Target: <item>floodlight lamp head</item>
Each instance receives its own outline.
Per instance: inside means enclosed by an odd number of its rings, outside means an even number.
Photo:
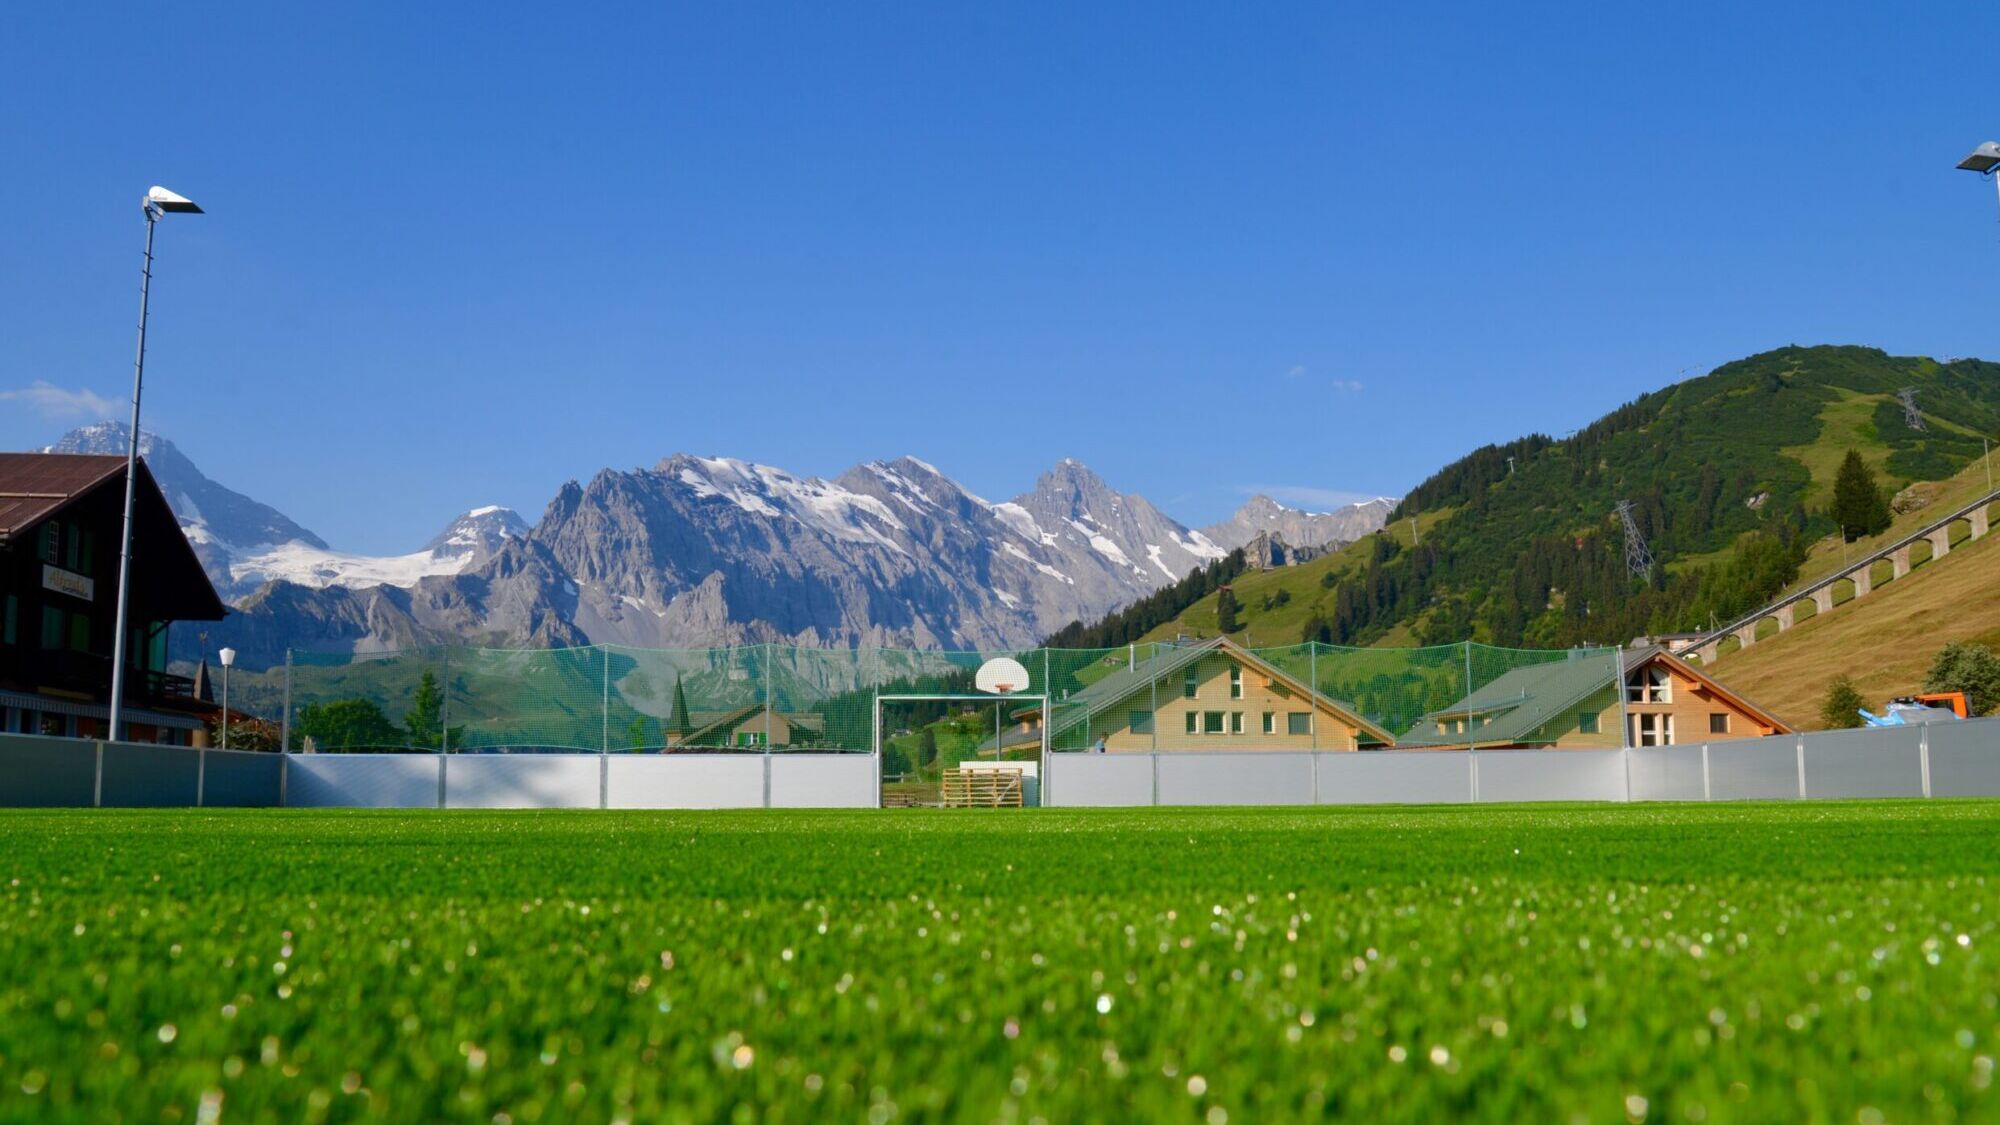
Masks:
[[[156,185],[149,188],[144,199],[144,208],[149,214],[156,215],[172,213],[199,214],[203,213],[203,209],[191,200],[177,193],[163,187]]]
[[[2000,165],[2000,142],[1989,141],[1981,144],[1970,154],[1957,164],[1957,168],[1976,172],[1983,175],[1991,175]]]

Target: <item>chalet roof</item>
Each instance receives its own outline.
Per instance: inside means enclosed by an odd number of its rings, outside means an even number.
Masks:
[[[762,716],[765,708],[758,703],[723,711],[706,711],[690,710],[689,717],[691,729],[685,740],[692,743],[717,734],[726,734],[747,720]],[[811,712],[800,713],[779,711],[772,713],[797,730],[820,732],[824,729],[825,718],[822,714]]]
[[[1412,729],[1398,738],[1398,744],[1405,747],[1465,745],[1470,738],[1480,742],[1509,744],[1529,742],[1531,734],[1614,685],[1608,676],[1611,668],[1606,650],[1571,650],[1565,659],[1511,669],[1451,705],[1423,715]],[[1658,662],[1668,664],[1678,672],[1782,733],[1789,731],[1781,721],[1656,645],[1619,650],[1619,681],[1644,666]],[[1472,732],[1439,733],[1437,723],[1451,720],[1471,720],[1478,724]]]
[[[135,605],[143,607],[142,614],[161,620],[221,620],[227,611],[143,459],[139,462],[134,504],[132,590]],[[11,547],[22,535],[95,493],[123,487],[126,458],[115,455],[36,453],[0,453],[0,549]]]
[[[1055,718],[1051,731],[1052,737],[1126,701],[1155,681],[1167,679],[1208,655],[1221,654],[1282,684],[1303,699],[1312,699],[1316,706],[1355,726],[1362,734],[1388,745],[1396,741],[1392,733],[1358,714],[1351,705],[1313,691],[1309,685],[1225,637],[1215,637],[1198,642],[1173,646],[1156,645],[1149,659],[1117,670],[1065,699],[1053,701]]]
[[[114,455],[0,453],[0,546],[5,546],[14,538],[96,488],[122,476],[127,459]]]
[[[1483,742],[1516,743],[1528,741],[1532,733],[1596,694],[1614,688],[1610,653],[1603,650],[1572,650],[1565,659],[1510,669],[1452,704],[1421,716],[1411,730],[1398,737],[1401,746],[1433,746],[1464,745],[1471,737]],[[1475,725],[1471,733],[1441,733],[1436,729],[1440,721],[1469,720]]]

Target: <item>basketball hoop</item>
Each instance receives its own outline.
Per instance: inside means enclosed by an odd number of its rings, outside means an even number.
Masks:
[[[1029,685],[1030,679],[1028,671],[1019,661],[1005,657],[998,657],[987,661],[978,669],[975,678],[975,686],[980,692],[996,695],[1008,695],[1023,690]]]

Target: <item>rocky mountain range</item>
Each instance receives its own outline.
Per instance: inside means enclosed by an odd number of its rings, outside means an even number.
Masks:
[[[857,465],[829,481],[738,460],[676,454],[647,469],[603,470],[587,481],[564,484],[532,527],[504,507],[473,508],[418,551],[387,558],[341,553],[281,513],[211,481],[164,439],[146,436],[147,458],[219,588],[236,608],[227,621],[209,628],[209,645],[232,644],[250,668],[279,662],[286,648],[361,653],[452,641],[512,648],[608,643],[648,647],[693,647],[770,642],[813,645],[987,649],[1027,647],[1072,620],[1092,620],[1226,554],[1228,547],[1171,519],[1142,497],[1118,492],[1080,463],[1065,459],[1011,501],[989,502],[915,457]],[[78,453],[122,450],[125,428],[108,424],[74,432],[53,447]],[[1330,518],[1282,509],[1299,527],[1322,528]]]
[[[1380,497],[1321,513],[1292,509],[1262,494],[1254,496],[1229,518],[1201,529],[1209,539],[1228,550],[1244,547],[1261,537],[1274,537],[1281,545],[1296,549],[1322,550],[1353,541],[1380,528],[1397,503],[1396,498]]]

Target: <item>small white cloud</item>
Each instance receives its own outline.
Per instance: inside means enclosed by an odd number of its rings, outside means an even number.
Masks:
[[[1344,394],[1359,394],[1364,388],[1364,384],[1360,380],[1335,379],[1330,381],[1332,387],[1338,392]]]
[[[93,420],[110,417],[118,406],[115,402],[87,389],[79,388],[74,390],[58,387],[39,379],[26,388],[0,391],[0,401],[23,403],[50,419],[88,418]]]
[[[1296,379],[1308,374],[1308,369],[1302,365],[1294,365],[1287,370],[1286,374],[1287,378]]]

